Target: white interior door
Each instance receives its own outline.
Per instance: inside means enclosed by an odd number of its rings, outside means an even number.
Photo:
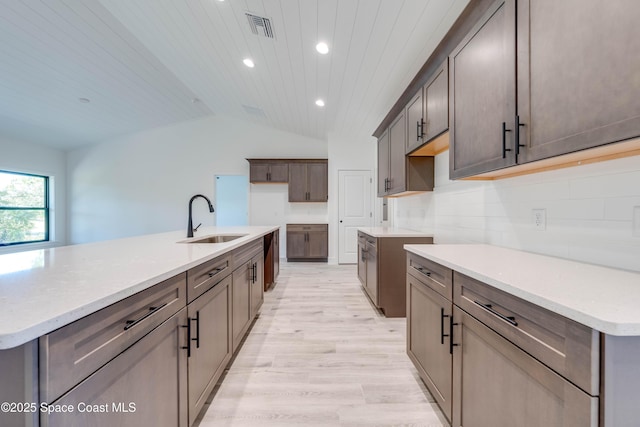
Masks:
[[[357,227],[370,227],[373,223],[373,215],[371,206],[372,184],[372,175],[370,170],[339,170],[339,225],[338,229],[339,239],[338,263],[343,264],[355,264],[357,261]]]

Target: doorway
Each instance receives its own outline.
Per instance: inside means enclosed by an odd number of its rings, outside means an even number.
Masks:
[[[338,197],[339,211],[338,238],[339,242],[338,261],[341,264],[355,264],[357,261],[357,231],[358,227],[370,227],[373,223],[373,213],[371,207],[372,183],[372,175],[370,170],[338,170],[339,186],[339,192]]]
[[[249,182],[247,176],[231,175],[215,175],[215,194],[216,226],[244,226],[248,225],[248,194]]]

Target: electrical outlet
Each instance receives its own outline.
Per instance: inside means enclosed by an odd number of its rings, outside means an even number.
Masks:
[[[539,231],[543,231],[546,230],[546,209],[532,209],[534,228]]]
[[[633,237],[640,237],[640,206],[634,206],[633,211]]]

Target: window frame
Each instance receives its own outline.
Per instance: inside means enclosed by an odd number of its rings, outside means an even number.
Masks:
[[[44,212],[44,239],[6,243],[0,242],[0,248],[13,246],[49,242],[50,240],[50,177],[45,175],[30,173],[10,171],[0,169],[0,173],[41,178],[44,179],[44,207],[13,207],[0,205],[0,211],[6,211],[35,210]]]

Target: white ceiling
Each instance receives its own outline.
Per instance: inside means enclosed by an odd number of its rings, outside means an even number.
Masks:
[[[325,139],[329,133],[362,138],[373,132],[466,5],[467,0],[33,0],[0,0],[0,136],[70,149],[102,141],[115,136],[215,114],[235,116],[301,135]],[[271,18],[275,40],[257,36],[251,32],[245,11]],[[319,55],[314,48],[319,39],[329,43],[329,55]],[[246,57],[254,58],[255,68],[246,68],[241,61]],[[326,106],[319,109],[314,103],[317,98],[325,98]],[[81,103],[78,98],[89,98],[91,103]]]

